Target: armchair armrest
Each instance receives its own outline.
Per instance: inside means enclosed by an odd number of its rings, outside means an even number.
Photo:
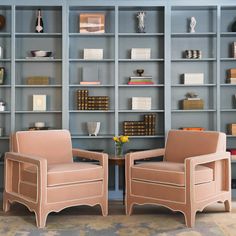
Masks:
[[[108,154],[104,153],[102,153],[90,151],[79,149],[72,149],[73,156],[81,157],[92,160],[96,160],[99,161],[100,165],[104,166],[104,165],[108,159]]]
[[[40,157],[23,154],[12,152],[7,152],[5,156],[5,191],[7,192],[11,192],[12,190],[12,181],[14,181],[12,174],[13,170],[13,162],[28,164],[35,165],[37,170],[37,176],[38,180],[37,185],[37,197],[36,202],[40,202],[38,201],[45,202],[46,200],[46,196],[47,176],[47,159]],[[20,172],[20,168],[18,166],[19,170]]]
[[[129,166],[133,165],[135,160],[139,160],[143,159],[152,158],[159,156],[163,156],[165,153],[165,149],[163,148],[159,149],[155,149],[144,151],[134,152],[126,154],[126,159],[125,157],[126,161],[131,165]]]
[[[191,157],[185,159],[185,168],[186,176],[185,174],[186,188],[186,193],[187,199],[192,199],[195,197],[194,192],[194,186],[195,188],[194,181],[194,173],[196,165],[205,164],[222,160],[224,160],[228,163],[224,166],[226,167],[225,174],[227,177],[227,172],[229,177],[225,179],[225,183],[226,189],[230,190],[231,189],[230,185],[231,179],[230,153],[228,152],[215,152],[217,153],[213,153]]]
[[[230,162],[230,153],[228,152],[218,152],[214,153],[208,154],[196,156],[194,157],[190,157],[185,159],[185,167],[187,163],[191,163],[191,165],[195,166],[200,164],[204,164],[220,160],[228,159]]]
[[[22,154],[17,153],[13,152],[7,152],[5,156],[5,160],[11,160],[13,161],[35,165],[39,167],[45,165],[46,168],[47,166],[47,159],[41,157],[35,156],[33,156]]]

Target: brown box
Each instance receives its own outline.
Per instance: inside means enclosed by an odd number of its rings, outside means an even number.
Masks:
[[[236,78],[236,68],[230,68],[232,69],[228,69],[227,72],[227,77],[230,78]]]
[[[232,135],[236,135],[236,124],[228,124],[228,133]]]
[[[49,83],[49,77],[45,76],[29,76],[31,77],[27,77],[27,84],[30,85],[48,85]]]
[[[199,109],[203,109],[204,107],[204,101],[202,99],[198,100],[189,100],[185,99],[183,100],[182,101],[182,109],[184,110]]]

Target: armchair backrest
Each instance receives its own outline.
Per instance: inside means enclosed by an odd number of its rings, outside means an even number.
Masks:
[[[11,139],[11,151],[34,156],[42,157],[47,159],[48,164],[63,163],[72,163],[72,150],[71,137],[69,131],[65,130],[43,130],[41,131],[19,131],[14,134]]]
[[[226,136],[224,133],[211,131],[191,131],[175,130],[171,130],[168,134],[166,143],[165,156],[166,161],[182,163],[184,162],[185,158],[201,155],[212,153],[220,151],[226,151]]]

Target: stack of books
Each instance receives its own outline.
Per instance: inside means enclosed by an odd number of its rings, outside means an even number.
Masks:
[[[226,83],[235,84],[236,84],[236,68],[231,68],[233,69],[228,69],[227,72],[227,76]]]
[[[88,90],[77,90],[77,109],[80,110],[108,110],[109,108],[109,97],[107,96],[88,96]]]
[[[131,85],[143,85],[150,84],[154,84],[152,80],[152,76],[131,76],[130,75],[128,84]]]
[[[236,42],[233,42],[232,47],[232,53],[233,55],[232,54],[233,58],[236,58]]]
[[[202,51],[200,50],[185,50],[185,58],[190,59],[201,59],[202,57]]]
[[[149,115],[144,115],[144,120],[142,121],[124,121],[123,124],[123,131],[125,136],[142,136],[155,135],[156,117],[156,115],[154,114],[147,114]]]

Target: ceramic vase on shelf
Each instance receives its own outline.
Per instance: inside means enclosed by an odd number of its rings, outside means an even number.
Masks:
[[[98,133],[100,129],[100,122],[87,122],[87,127],[89,135],[90,136],[97,136]]]
[[[235,21],[233,23],[231,28],[232,32],[236,32],[236,18]]]
[[[115,143],[115,156],[122,157],[124,153],[123,152],[123,144],[119,143]]]

